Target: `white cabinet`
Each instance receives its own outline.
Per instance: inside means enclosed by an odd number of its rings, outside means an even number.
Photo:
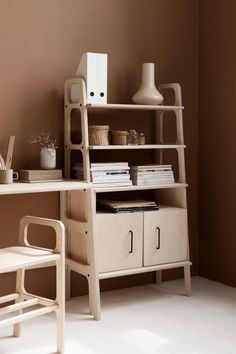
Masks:
[[[97,241],[98,263],[98,272],[104,272],[135,268],[142,266],[143,219],[143,213],[112,214],[98,213],[96,216],[96,229]]]
[[[186,209],[177,209],[166,209],[150,212],[144,212],[144,266],[148,266],[167,263],[183,261],[188,260],[188,248],[187,225],[187,213]]]

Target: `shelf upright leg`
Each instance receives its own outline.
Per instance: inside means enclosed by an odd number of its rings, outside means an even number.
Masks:
[[[71,151],[74,150],[80,151],[82,153],[83,163],[84,176],[84,180],[90,182],[90,173],[89,166],[90,168],[89,153],[88,125],[88,118],[86,102],[86,94],[85,81],[81,78],[77,78],[73,79],[70,79],[65,82],[64,90],[65,104],[64,110],[65,118],[64,124],[65,136],[65,142],[64,146],[65,150],[65,174],[66,178],[70,178],[71,170]],[[82,140],[80,144],[76,144],[72,143],[71,138],[71,114],[73,109],[80,110],[81,126],[82,136]],[[70,92],[73,85],[78,86],[78,92],[80,93],[78,98],[78,102],[72,103],[70,97]]]
[[[94,190],[88,190],[86,191],[88,198],[88,231],[87,229],[88,235],[88,257],[90,265],[90,271],[87,277],[88,278],[89,292],[89,298],[90,308],[91,312],[96,320],[100,320],[101,318],[100,290],[98,269],[97,260],[96,234],[95,229],[96,205],[96,196]]]
[[[183,148],[179,148],[177,151],[178,155],[179,173],[179,182],[186,183],[185,162],[185,153]],[[178,111],[176,111],[177,137],[177,144],[182,145],[184,145],[183,124],[183,117],[182,110]],[[190,265],[185,265],[184,268],[184,276],[185,288],[186,296],[191,296],[191,270]],[[179,84],[174,84],[173,88],[175,92],[175,105],[181,106],[182,105],[182,101],[181,88]],[[187,201],[186,190],[185,193],[184,200],[185,204],[185,207],[187,207]],[[188,261],[189,259],[189,249],[188,247]]]
[[[84,180],[90,183],[90,163],[89,148],[88,125],[88,114],[86,96],[86,90],[85,81],[81,78],[77,78],[67,80],[64,87],[65,107],[65,165],[66,177],[70,179],[71,165],[71,150],[79,150],[82,154],[83,162]],[[96,320],[100,320],[101,316],[100,301],[99,277],[97,264],[96,247],[95,220],[96,214],[96,205],[95,192],[92,190],[85,189],[87,204],[87,228],[86,232],[87,238],[87,256],[89,265],[87,267],[87,277],[89,289],[89,294],[90,310]],[[71,139],[71,113],[74,108],[80,111],[82,139],[80,144],[72,144]],[[70,201],[69,203],[68,198],[70,196],[70,192],[61,192],[60,196],[61,220],[67,221],[66,233],[67,235],[67,253],[71,246],[68,243],[70,238],[68,234],[69,232],[68,218]],[[66,293],[67,298],[70,298],[70,281],[71,269],[66,265]],[[78,101],[74,103],[71,102],[70,91],[72,85],[76,85],[79,93]]]
[[[186,265],[185,267],[184,265],[184,274],[185,288],[186,296],[191,296],[192,292],[191,287],[191,274],[190,265]]]
[[[164,144],[164,122],[163,120],[164,112],[160,112],[158,111],[156,112],[155,121],[155,143],[158,144]],[[161,164],[163,164],[163,152],[165,152],[161,149],[160,149],[156,151],[156,161],[157,161]]]
[[[164,130],[164,124],[163,120],[164,112],[156,112],[155,123],[155,143],[158,144],[164,144],[164,134],[163,136]],[[161,149],[156,151],[156,162],[158,161],[159,164],[163,164],[163,155],[164,151]],[[162,271],[160,270],[155,272],[155,281],[156,285],[160,285],[162,281]]]
[[[69,92],[68,94],[70,83],[69,85],[69,80],[65,83],[64,90],[64,135],[65,133],[64,140],[64,154],[65,172],[65,176],[66,178],[70,178],[71,163],[71,152],[70,148],[71,144],[71,112],[72,110],[70,106],[69,97],[68,98]]]
[[[179,145],[184,145],[183,123],[183,115],[182,110],[175,110],[176,120],[177,136],[177,140],[176,144]],[[185,164],[185,156],[184,149],[182,148],[178,148],[180,149],[177,149],[178,158],[179,174],[179,182],[182,183],[186,183]],[[172,84],[172,87],[175,92],[175,105],[178,106],[182,106],[182,99],[181,88],[179,84]]]
[[[90,182],[90,165],[89,146],[88,125],[88,112],[86,104],[87,104],[86,90],[86,86],[85,81],[81,78],[77,78],[77,82],[79,87],[79,90],[81,93],[79,101],[79,106],[81,121],[81,125],[82,139],[80,147],[80,150],[82,154],[83,160],[84,181]]]
[[[179,171],[179,175],[178,182],[181,183],[186,183],[186,179],[185,166],[185,161],[184,150],[183,148],[179,148],[177,149],[178,159]]]
[[[82,140],[81,150],[83,158],[83,165],[84,177],[85,181],[90,182],[90,164],[89,147],[88,128],[88,114],[86,106],[82,106],[81,108],[80,106],[81,118]]]
[[[159,88],[160,92],[163,94],[165,90],[173,90],[175,94],[175,100],[174,105],[177,106],[182,106],[182,98],[181,89],[180,85],[175,83],[176,84],[172,84],[160,85]],[[177,138],[176,144],[179,145],[184,145],[183,124],[183,117],[182,110],[174,110],[176,118]],[[177,148],[178,159],[179,173],[179,177],[178,182],[183,183],[187,182],[186,181],[185,170],[185,161],[184,150],[183,148],[179,148],[178,150]],[[163,135],[163,119],[164,111],[163,113],[159,113],[161,114],[160,125],[160,130],[162,135]],[[162,136],[162,141],[161,143],[163,143],[163,138]]]
[[[156,285],[160,285],[162,281],[162,271],[160,270],[161,271],[156,271],[155,274],[155,281]]]
[[[178,148],[180,149],[177,149],[178,156],[179,174],[179,182],[184,183],[186,183],[185,157],[185,153],[183,148]],[[183,124],[183,115],[182,110],[180,110],[175,112],[176,114],[177,136],[177,144],[182,145],[184,145]],[[191,296],[191,270],[190,265],[185,265],[184,268],[184,274],[185,288],[186,296]],[[182,99],[181,88],[179,84],[175,84],[174,83],[173,88],[175,92],[175,105],[182,106]],[[185,189],[184,198],[184,202],[186,209],[187,207],[187,200],[186,191]],[[188,260],[190,259],[189,254],[189,247],[188,250]]]
[[[158,87],[159,91],[163,94],[165,90],[170,90],[168,89],[174,90],[175,98],[174,106],[182,106],[182,99],[181,88],[179,84],[165,84]],[[183,122],[183,115],[182,110],[174,110],[176,119],[177,138],[176,145],[184,145]],[[184,148],[180,147],[182,148],[177,148],[178,159],[179,175],[179,179],[178,181],[182,183],[186,183],[185,161],[185,157]],[[163,126],[163,120],[164,112],[158,112],[156,120],[156,137],[162,145],[164,143]],[[191,276],[190,265],[186,265],[184,268],[184,274],[186,295],[191,297]],[[181,193],[181,203],[182,207],[187,208],[187,202],[186,189],[183,195]],[[156,273],[156,284],[159,284],[161,281],[161,274]],[[160,163],[163,163],[163,152],[161,149],[160,156]],[[189,259],[189,249],[188,247],[188,261]]]

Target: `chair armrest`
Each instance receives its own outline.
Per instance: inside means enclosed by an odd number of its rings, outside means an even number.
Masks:
[[[29,247],[36,248],[44,250],[46,250],[45,248],[37,247],[31,245],[28,241],[28,228],[30,224],[34,224],[38,225],[51,227],[55,230],[56,236],[56,246],[54,250],[49,250],[58,253],[63,254],[65,250],[65,229],[64,225],[61,221],[53,219],[44,218],[32,216],[25,216],[20,219],[19,238],[20,244]]]

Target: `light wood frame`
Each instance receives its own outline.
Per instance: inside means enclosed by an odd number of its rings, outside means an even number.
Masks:
[[[56,312],[57,326],[57,354],[64,354],[64,334],[65,312],[65,277],[64,273],[65,261],[65,231],[63,223],[61,221],[49,219],[30,216],[25,216],[20,220],[19,237],[19,242],[21,247],[14,248],[16,260],[19,259],[19,264],[14,266],[10,264],[6,267],[0,268],[0,273],[4,273],[16,271],[17,275],[16,280],[16,292],[14,293],[0,298],[0,304],[6,303],[11,301],[15,301],[15,304],[6,306],[0,309],[0,315],[3,315],[17,311],[17,315],[0,321],[0,327],[14,325],[13,333],[17,338],[21,333],[21,323],[26,320],[33,318],[52,312]],[[49,265],[56,265],[56,299],[53,300],[41,297],[27,292],[24,285],[25,279],[25,270],[32,268],[45,267]],[[28,228],[30,224],[44,225],[54,229],[56,234],[56,246],[54,250],[47,249],[30,245],[28,241]],[[25,248],[45,251],[49,251],[41,256],[37,257],[37,261],[33,260],[30,256],[24,262],[20,261],[21,249],[27,249]],[[35,305],[41,305],[42,307],[38,309],[31,310],[23,314],[23,308],[29,308]],[[8,252],[9,248],[0,250],[4,256],[4,252]]]
[[[160,163],[163,161],[163,152],[167,149],[173,149],[177,151],[178,161],[179,178],[177,182],[173,184],[167,185],[112,187],[107,187],[100,188],[96,186],[94,191],[87,191],[86,193],[88,212],[86,223],[80,217],[84,213],[78,203],[84,204],[83,199],[79,198],[75,201],[71,203],[68,199],[72,198],[74,192],[66,193],[61,191],[61,220],[66,224],[67,236],[67,247],[68,251],[70,247],[70,234],[69,230],[73,228],[82,235],[74,245],[84,252],[83,261],[71,257],[69,252],[66,259],[67,273],[67,297],[70,298],[70,274],[71,270],[83,275],[88,279],[89,285],[89,291],[90,305],[91,312],[97,320],[101,318],[99,287],[99,280],[107,278],[122,276],[147,272],[156,272],[156,284],[160,284],[162,277],[161,270],[176,268],[184,268],[185,290],[187,296],[191,296],[191,281],[189,247],[189,240],[187,240],[188,246],[187,259],[180,262],[161,264],[136,268],[99,273],[98,268],[96,243],[97,245],[96,224],[96,198],[98,193],[126,191],[145,190],[151,189],[157,192],[160,197],[163,193],[163,201],[180,208],[187,209],[186,184],[184,145],[183,124],[183,108],[182,103],[181,88],[179,84],[160,85],[159,90],[164,96],[166,90],[170,90],[174,91],[175,101],[173,106],[165,106],[114,104],[86,104],[86,92],[85,81],[80,78],[66,80],[64,91],[65,97],[65,167],[66,177],[70,179],[71,163],[71,150],[78,150],[82,153],[84,174],[84,180],[90,183],[90,150],[101,150],[130,149],[133,147],[127,146],[100,146],[89,146],[88,131],[88,111],[109,109],[128,110],[148,110],[156,112],[156,140],[159,143],[135,147],[134,149],[155,149]],[[165,144],[163,134],[164,113],[168,111],[175,112],[177,139],[175,144]],[[71,140],[71,113],[73,109],[80,110],[82,139],[80,144],[73,144]],[[80,96],[77,103],[71,103],[70,98],[70,87],[74,84],[78,85]],[[70,215],[77,214],[76,220]],[[81,211],[76,213],[78,207]]]

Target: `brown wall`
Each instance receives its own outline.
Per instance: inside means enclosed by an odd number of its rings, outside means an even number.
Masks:
[[[157,82],[178,82],[182,85],[185,121],[184,125],[187,148],[187,176],[190,187],[188,193],[191,248],[191,257],[194,263],[193,269],[196,274],[198,266],[197,210],[197,164],[196,75],[197,62],[196,29],[196,1],[192,0],[65,0],[52,1],[48,0],[37,1],[27,0],[2,0],[0,19],[0,78],[0,151],[4,152],[8,135],[15,134],[17,138],[13,166],[15,170],[38,167],[38,149],[26,144],[28,136],[33,133],[49,131],[55,135],[60,146],[58,153],[58,167],[63,167],[63,82],[74,75],[82,53],[86,51],[105,52],[109,54],[109,80],[108,85],[110,102],[129,102],[132,95],[139,87],[141,62],[150,61],[157,63]],[[1,228],[0,247],[7,245],[16,238],[17,224],[20,216],[26,213],[44,216],[58,217],[58,194],[44,195],[9,197],[0,197]],[[6,292],[13,285],[13,275],[0,278],[0,292]],[[49,281],[45,274],[43,283],[39,286],[50,294]],[[117,280],[110,280],[111,286],[117,286]],[[141,281],[148,281],[142,277]]]
[[[207,277],[236,287],[236,259],[235,255],[236,245],[236,224],[235,209],[236,191],[235,187],[236,175],[235,133],[236,129],[236,46],[235,42],[236,24],[235,18],[236,4],[235,0],[229,0],[224,3],[218,1],[202,0],[200,4],[200,19],[199,26],[200,32],[199,41],[200,45],[199,68],[199,182],[200,248],[200,274]]]

